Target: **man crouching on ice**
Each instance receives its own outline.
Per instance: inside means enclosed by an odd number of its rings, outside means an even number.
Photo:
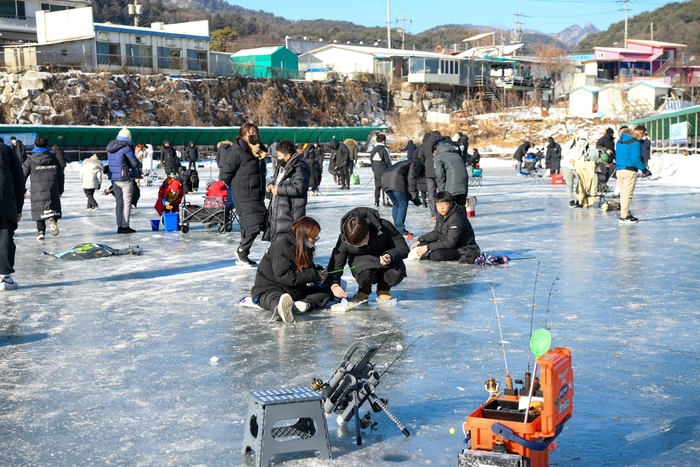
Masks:
[[[334,295],[339,298],[347,298],[347,294],[339,284],[346,262],[351,268],[352,275],[358,283],[359,289],[352,299],[353,303],[359,303],[367,300],[372,291],[372,285],[377,283],[376,292],[380,300],[391,300],[390,289],[400,283],[406,276],[406,269],[403,260],[408,256],[409,250],[407,243],[391,222],[381,218],[375,209],[360,207],[350,211],[341,219],[341,233],[331,255],[327,269],[329,273],[328,280]]]

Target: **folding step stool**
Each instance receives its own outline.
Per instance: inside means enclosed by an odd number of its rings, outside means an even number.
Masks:
[[[318,451],[322,459],[332,459],[326,418],[323,410],[321,394],[308,387],[249,392],[249,408],[245,423],[245,431],[242,449],[244,455],[252,449],[255,453],[255,467],[267,467],[272,456],[276,454],[306,451]],[[291,421],[292,424],[285,424],[281,426],[274,426],[280,421]]]

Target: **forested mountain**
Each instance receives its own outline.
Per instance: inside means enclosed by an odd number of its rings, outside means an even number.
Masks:
[[[228,44],[228,49],[233,51],[243,48],[284,43],[285,35],[294,38],[308,37],[313,40],[320,39],[331,41],[372,44],[378,41],[381,45],[386,46],[386,29],[382,27],[370,28],[345,21],[326,19],[291,21],[267,12],[250,10],[218,0],[142,0],[144,13],[139,20],[141,26],[149,26],[151,22],[161,21],[167,23],[171,23],[209,19],[211,32],[228,27],[237,34],[237,39],[232,44]],[[449,24],[430,29],[418,34],[406,34],[404,48],[433,51],[439,45],[448,50],[454,44],[459,44],[464,49],[463,39],[483,31],[494,29],[464,24]],[[96,22],[110,22],[120,24],[133,24],[133,18],[127,14],[127,6],[131,0],[95,0],[93,4]],[[540,44],[555,45],[566,50],[567,46],[551,36],[537,33],[524,33],[523,40],[535,47]],[[497,44],[502,37],[508,39],[509,31],[497,31]],[[395,44],[400,44],[401,36],[395,30],[392,35]]]
[[[685,2],[674,2],[650,12],[645,12],[630,18],[628,22],[628,38],[651,39],[651,23],[653,23],[654,31],[654,40],[687,44],[688,48],[685,53],[688,57],[693,54],[700,53],[700,0],[693,0]],[[610,26],[608,30],[587,36],[578,46],[579,52],[591,53],[594,46],[602,46],[611,47],[616,41],[621,48],[624,41],[624,20]]]

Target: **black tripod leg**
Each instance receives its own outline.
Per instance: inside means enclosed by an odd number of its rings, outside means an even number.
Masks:
[[[410,433],[401,423],[382,401],[375,394],[370,394],[371,402],[373,404],[375,404],[381,408],[384,413],[390,418],[407,438],[410,434]]]
[[[362,443],[360,427],[359,407],[358,390],[357,384],[353,391],[353,408],[355,421],[356,435],[357,444],[359,447]]]

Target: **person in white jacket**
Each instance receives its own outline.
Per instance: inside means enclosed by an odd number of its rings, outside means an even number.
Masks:
[[[562,168],[567,190],[567,195],[570,201],[570,207],[581,207],[576,197],[576,187],[578,180],[575,163],[584,161],[587,155],[588,143],[588,137],[586,133],[580,133],[577,137],[573,138],[562,147],[561,168]]]
[[[153,148],[151,144],[146,144],[141,151],[139,156],[137,153],[137,158],[141,159],[143,172],[143,175],[150,175],[153,168]]]
[[[94,196],[95,191],[100,189],[102,181],[103,167],[97,155],[93,154],[90,158],[83,161],[80,172],[80,177],[82,181],[82,187],[87,198],[87,210],[95,210],[99,209],[98,204],[95,199]]]

